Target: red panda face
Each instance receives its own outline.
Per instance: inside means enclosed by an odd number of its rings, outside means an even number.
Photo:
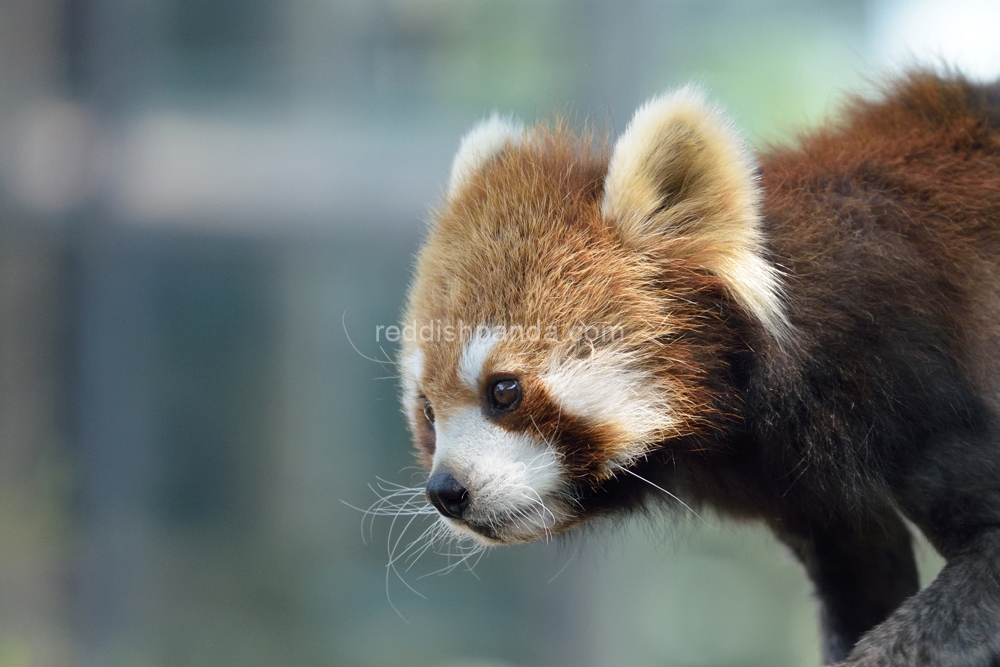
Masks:
[[[498,118],[487,120],[466,137],[455,160],[448,195],[419,258],[406,316],[401,357],[404,408],[420,458],[430,472],[426,495],[449,527],[487,543],[526,541],[561,531],[584,518],[583,500],[663,446],[709,425],[719,409],[711,384],[724,355],[727,304],[758,318],[779,336],[783,323],[774,275],[760,257],[756,227],[756,184],[743,147],[695,92],[686,90],[643,107],[611,155],[562,129],[526,129]]]

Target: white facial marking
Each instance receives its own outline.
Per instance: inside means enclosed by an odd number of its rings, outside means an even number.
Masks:
[[[419,380],[423,372],[423,362],[424,360],[423,353],[420,349],[416,349],[403,357],[400,364],[403,372],[415,380]]]
[[[497,154],[508,143],[517,143],[525,134],[524,126],[512,118],[494,114],[475,125],[463,138],[458,151],[453,161],[448,189],[449,196],[454,195],[486,161]]]
[[[416,398],[418,384],[423,373],[424,356],[422,351],[418,348],[408,352],[401,357],[398,366],[401,376],[403,391],[403,396],[404,406],[409,407]]]
[[[630,367],[628,356],[620,353],[595,351],[587,359],[573,359],[554,362],[542,379],[550,395],[564,412],[603,424],[611,424],[618,428],[634,446],[621,450],[612,462],[625,466],[646,452],[650,438],[671,430],[675,424],[669,405],[662,391],[647,374]]]
[[[493,525],[505,539],[531,539],[542,535],[570,515],[565,501],[561,497],[566,487],[558,453],[553,447],[539,438],[524,434],[508,432],[486,419],[478,408],[468,407],[438,422],[433,470],[447,469],[460,480],[470,494],[470,505],[464,518],[471,522]],[[447,525],[472,533],[457,522],[449,521]]]
[[[489,355],[501,338],[500,334],[494,330],[477,328],[476,333],[465,345],[458,368],[459,379],[468,387],[474,391],[478,390],[485,363]]]

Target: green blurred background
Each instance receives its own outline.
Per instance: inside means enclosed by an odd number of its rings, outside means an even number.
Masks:
[[[427,212],[440,197],[462,131],[493,109],[544,120],[554,111],[619,132],[636,106],[653,93],[694,80],[727,107],[757,146],[780,141],[835,114],[843,90],[866,91],[884,72],[911,61],[953,62],[980,79],[1000,73],[1000,5],[993,0],[674,0],[538,0],[0,0],[0,666],[312,666],[784,666],[818,664],[817,629],[808,583],[789,555],[758,528],[676,519],[609,527],[556,542],[494,550],[469,570],[438,575],[448,558],[428,552],[410,570],[387,576],[387,540],[399,538],[402,525],[381,517],[363,537],[360,511],[377,499],[369,483],[417,484],[391,374],[352,349],[378,357],[375,326],[395,323]],[[925,579],[941,564],[925,545],[920,552]]]

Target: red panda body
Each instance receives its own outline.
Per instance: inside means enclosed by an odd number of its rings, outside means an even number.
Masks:
[[[881,101],[854,101],[842,122],[755,160],[719,112],[689,88],[648,103],[609,151],[562,129],[528,128],[494,117],[468,134],[455,160],[449,191],[419,258],[405,322],[420,334],[403,341],[404,406],[422,460],[431,472],[426,494],[450,530],[491,545],[529,540],[660,500],[685,506],[708,505],[727,515],[766,522],[803,562],[821,601],[825,660],[853,665],[1000,665],[1000,204],[1000,88],[917,74],[897,84]],[[909,534],[901,516],[914,521],[949,562],[937,580],[919,593]]]

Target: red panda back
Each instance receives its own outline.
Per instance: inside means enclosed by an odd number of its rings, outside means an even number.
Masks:
[[[767,229],[777,261],[786,267],[793,282],[790,317],[806,324],[806,330],[848,333],[858,318],[868,317],[884,331],[907,317],[924,317],[938,328],[939,338],[976,386],[988,395],[996,395],[1000,365],[993,360],[1000,343],[1000,131],[1000,84],[981,86],[920,73],[901,81],[883,99],[873,102],[856,98],[848,105],[843,122],[803,137],[797,147],[774,151],[762,161]]]

